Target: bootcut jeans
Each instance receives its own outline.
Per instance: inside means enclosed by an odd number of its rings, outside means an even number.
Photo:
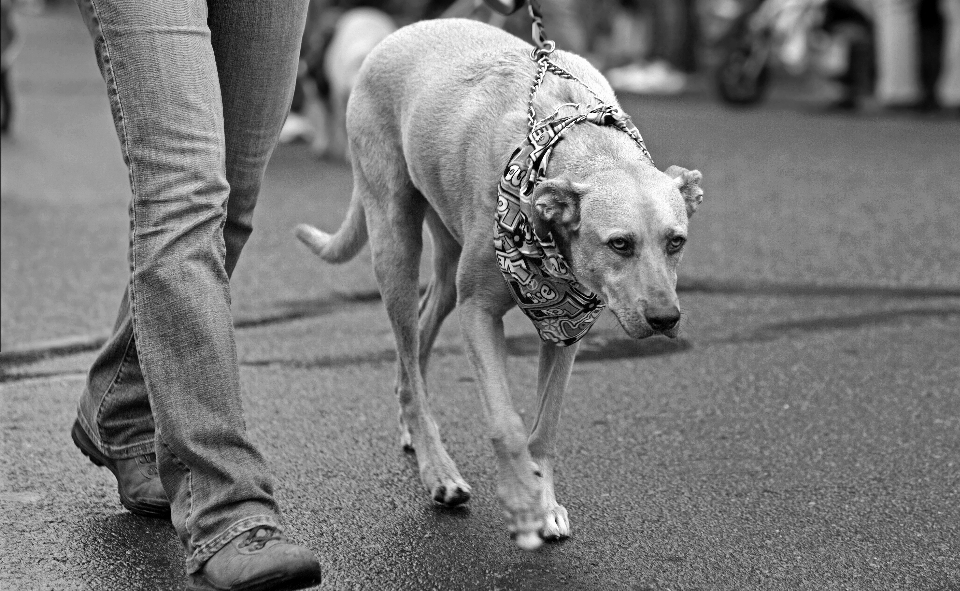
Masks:
[[[93,42],[131,184],[129,279],[112,335],[92,365],[77,413],[82,427],[106,456],[121,459],[156,452],[161,482],[171,503],[172,522],[187,552],[187,573],[193,573],[232,538],[259,525],[281,526],[268,464],[248,438],[242,410],[238,363],[230,305],[229,279],[252,228],[252,216],[265,169],[291,101],[308,0],[77,0]]]

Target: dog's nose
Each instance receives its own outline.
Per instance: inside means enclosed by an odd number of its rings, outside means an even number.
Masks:
[[[667,331],[675,327],[680,320],[681,316],[679,308],[675,306],[664,307],[648,309],[645,314],[645,318],[652,329],[662,332]]]

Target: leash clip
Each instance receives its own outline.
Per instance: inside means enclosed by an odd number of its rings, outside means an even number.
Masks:
[[[534,48],[531,52],[531,58],[535,61],[540,61],[540,59],[545,58],[554,52],[556,48],[556,43],[552,40],[545,40],[542,46]]]

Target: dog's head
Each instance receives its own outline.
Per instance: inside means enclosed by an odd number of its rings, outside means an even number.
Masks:
[[[596,170],[586,167],[568,167],[557,176],[542,181],[534,191],[533,200],[537,218],[533,223],[539,234],[548,230],[553,233],[578,280],[603,298],[626,332],[634,338],[643,338],[659,333],[673,338],[678,334],[681,313],[676,289],[678,268],[687,238],[688,221],[702,201],[702,176],[699,171],[673,166],[662,172],[649,165],[630,161],[627,165],[604,166]]]

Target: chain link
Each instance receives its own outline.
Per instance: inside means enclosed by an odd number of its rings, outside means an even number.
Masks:
[[[532,56],[538,62],[538,68],[536,76],[531,88],[528,106],[528,120],[530,131],[533,131],[537,126],[536,113],[533,102],[536,94],[543,82],[545,75],[548,71],[559,77],[576,82],[586,89],[597,103],[604,104],[604,102],[590,86],[571,73],[565,70],[553,62],[549,60],[548,56],[552,51],[552,47],[549,52],[541,49],[535,49]]]
[[[536,113],[533,104],[534,98],[538,90],[542,83],[548,67],[548,62],[545,56],[537,60],[538,66],[538,70],[530,90],[530,94],[528,104],[528,120],[530,131],[534,130],[536,123]]]
[[[538,64],[537,72],[530,90],[527,115],[530,135],[539,127],[534,106],[534,99],[548,71],[561,78],[576,82],[590,93],[596,104],[587,106],[586,113],[581,112],[582,120],[587,118],[594,110],[603,109],[603,115],[613,118],[613,123],[606,119],[603,124],[612,124],[626,133],[637,143],[648,162],[653,166],[653,161],[640,133],[629,117],[617,107],[611,107],[587,84],[549,59],[556,47],[555,43],[547,38],[543,24],[539,0],[528,0],[529,12],[533,22],[532,27],[533,40],[536,45],[529,57]],[[574,106],[579,111],[583,108],[581,103],[565,103],[553,114],[539,121],[539,126],[544,125],[556,117],[564,106]]]

